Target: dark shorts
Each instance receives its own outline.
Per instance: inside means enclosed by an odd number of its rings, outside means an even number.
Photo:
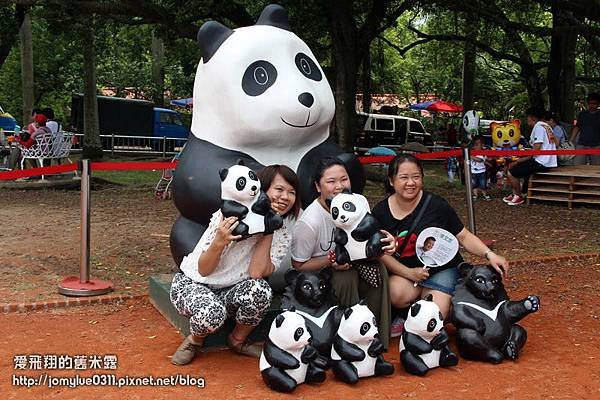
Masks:
[[[472,180],[472,184],[473,188],[486,190],[487,186],[487,179],[485,171],[480,173],[472,174],[471,176]]]
[[[510,174],[516,178],[524,178],[538,172],[544,172],[549,170],[549,168],[544,166],[540,164],[532,158],[524,162],[513,165],[509,170]]]

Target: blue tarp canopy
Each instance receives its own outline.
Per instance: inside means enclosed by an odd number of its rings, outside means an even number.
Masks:
[[[426,110],[427,108],[428,107],[434,103],[434,101],[426,101],[428,102],[423,102],[415,104],[410,105],[410,108],[414,110]]]
[[[181,107],[192,107],[193,105],[193,98],[186,98],[184,99],[179,99],[171,100],[170,104],[173,105]]]

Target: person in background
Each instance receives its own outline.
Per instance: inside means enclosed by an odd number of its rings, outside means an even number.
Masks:
[[[557,167],[557,155],[540,155],[538,156],[531,156],[521,157],[508,169],[508,180],[512,188],[512,194],[502,198],[504,202],[511,206],[519,205],[524,203],[520,181],[520,177],[528,180],[529,176],[537,172],[543,172],[547,171],[551,168]],[[533,129],[530,138],[530,144],[534,150],[556,150],[556,146],[552,128],[542,120],[543,115],[543,111],[535,108],[529,108],[526,112],[527,125]],[[525,181],[523,186],[526,187]]]
[[[555,140],[555,143],[558,149],[562,145],[567,141],[567,135],[565,130],[560,124],[559,118],[557,114],[553,112],[547,112],[544,117],[544,121],[549,124],[552,128]]]
[[[588,109],[583,111],[578,115],[576,124],[571,133],[570,140],[572,143],[576,143],[576,149],[600,149],[600,114],[599,110],[600,102],[600,93],[590,93],[587,98]],[[574,165],[583,165],[589,163],[592,165],[600,165],[600,154],[593,154],[589,155],[576,155]]]
[[[453,147],[457,146],[458,143],[457,138],[457,131],[454,124],[450,123],[446,132],[447,138],[448,146]]]
[[[34,108],[31,113],[30,122],[27,127],[27,130],[31,136],[35,132],[38,127],[38,126],[35,121],[36,114],[37,115],[42,114],[42,110],[38,108]]]
[[[473,191],[472,195],[474,200],[478,199],[478,193],[480,192],[482,196],[487,202],[493,199],[487,194],[487,185],[486,162],[486,156],[471,156],[471,163],[470,163]],[[480,135],[473,138],[473,150],[483,150],[483,139]]]
[[[50,130],[52,133],[57,134],[61,129],[62,128],[60,124],[55,120],[55,116],[54,112],[52,108],[47,107],[42,110],[42,114],[46,115],[47,120],[46,125]]]

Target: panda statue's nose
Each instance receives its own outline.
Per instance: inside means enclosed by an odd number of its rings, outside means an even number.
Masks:
[[[298,98],[299,102],[303,105],[308,108],[310,108],[314,102],[314,98],[313,97],[310,93],[306,92],[302,93],[298,96]]]
[[[257,189],[257,187],[256,186],[252,186],[251,189],[252,191],[256,191]]]

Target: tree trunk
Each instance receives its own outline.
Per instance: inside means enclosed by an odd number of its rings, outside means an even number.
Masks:
[[[462,85],[462,104],[466,112],[474,108],[474,89],[476,70],[476,47],[471,41],[465,41],[464,44]],[[467,14],[465,20],[465,36],[475,39],[477,38],[478,25],[478,21],[474,16]]]
[[[363,94],[362,101],[362,108],[364,113],[370,113],[371,109],[372,97],[371,93],[372,89],[371,72],[371,60],[370,51],[367,51],[363,59],[362,64],[362,90]]]
[[[94,160],[102,158],[103,155],[99,129],[96,76],[95,66],[94,31],[93,24],[94,20],[93,16],[84,20],[82,27],[83,52],[84,92],[84,129],[83,152],[82,157]]]
[[[164,69],[163,65],[164,55],[164,43],[162,38],[158,37],[154,31],[152,33],[152,71],[153,93],[153,101],[156,106],[164,106]]]
[[[33,59],[32,36],[32,30],[31,17],[29,12],[26,12],[19,33],[20,39],[21,61],[22,85],[23,107],[23,127],[25,127],[29,122],[32,110],[34,106],[34,78]]]

